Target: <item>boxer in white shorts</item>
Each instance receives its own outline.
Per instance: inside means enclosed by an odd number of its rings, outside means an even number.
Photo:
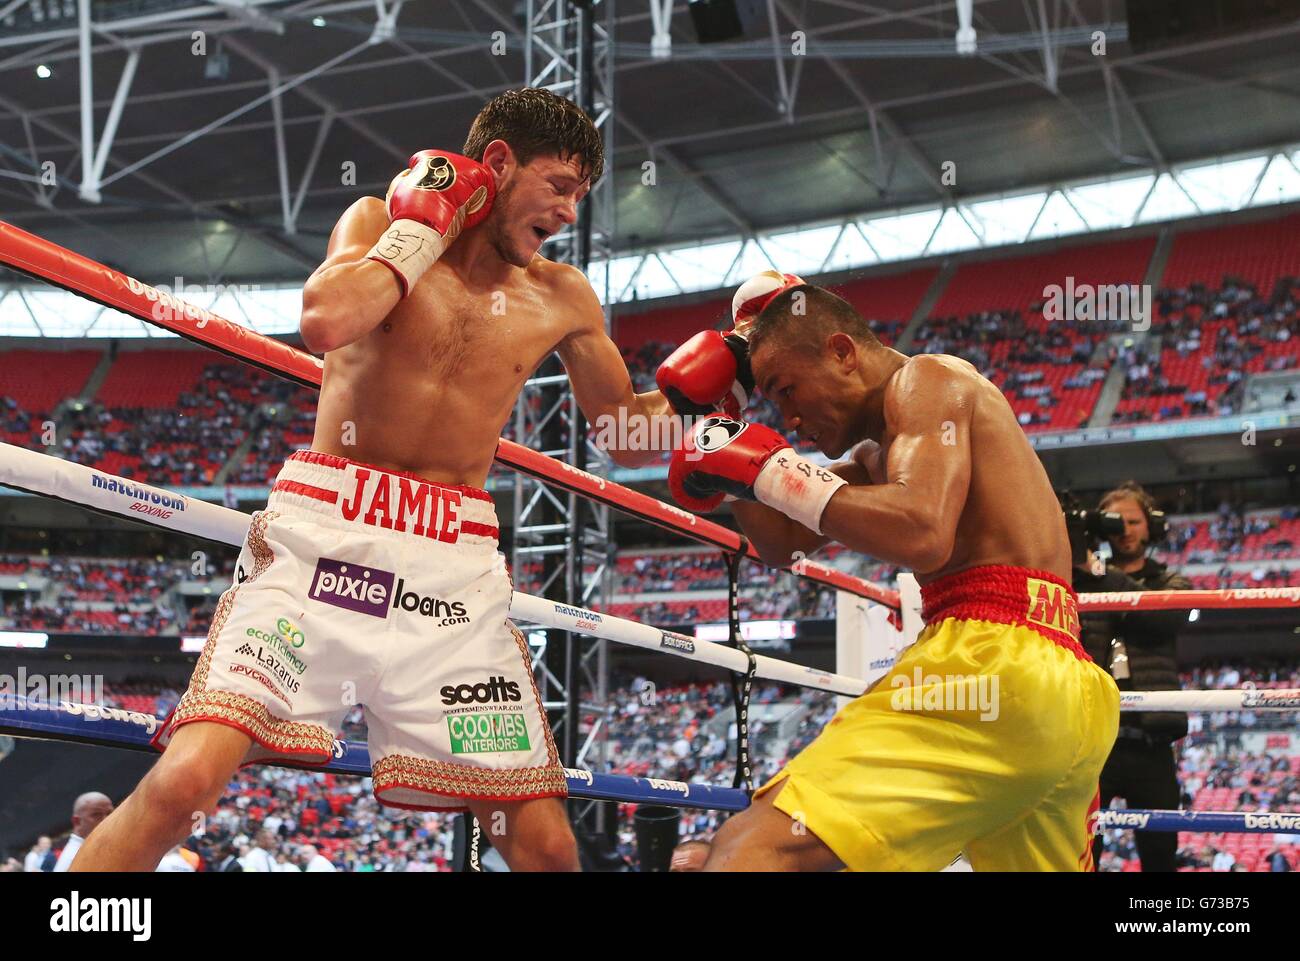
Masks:
[[[365,704],[376,795],[385,804],[423,808],[468,808],[482,823],[511,870],[577,870],[577,850],[564,802],[565,783],[519,638],[507,621],[511,582],[497,559],[493,506],[482,494],[500,437],[524,383],[550,354],[558,353],[588,421],[632,425],[672,415],[661,392],[635,393],[625,364],[606,332],[603,308],[582,272],[538,255],[545,239],[576,224],[578,204],[602,172],[603,144],[591,120],[578,107],[541,88],[499,94],[476,117],[462,152],[420,151],[391,183],[387,197],[357,199],[334,227],[326,259],[304,285],[300,330],[305,347],[325,359],[311,452],[289,458],[265,511],[255,517],[239,560],[243,575],[222,598],[188,691],[157,742],[166,751],[140,784],[80,849],[72,870],[149,870],[216,805],[240,765],[277,757],[317,764],[328,756],[337,726],[353,703]],[[658,456],[655,447],[624,448],[673,433],[634,428],[608,446],[617,464],[636,466]]]
[[[292,454],[277,478],[266,509],[256,515],[238,561],[243,577],[223,595],[190,686],[154,742],[165,748],[178,726],[202,720],[230,725],[252,738],[245,764],[281,758],[320,764],[332,755],[334,734],[353,704],[365,705],[375,796],[388,806],[424,810],[465,810],[467,795],[510,801],[566,795],[564,775],[533,677],[524,640],[507,618],[513,589],[497,545],[498,527],[491,495],[477,488],[433,484],[417,475],[389,472],[327,454],[306,451]]]

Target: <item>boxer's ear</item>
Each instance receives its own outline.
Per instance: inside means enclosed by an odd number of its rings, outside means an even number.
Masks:
[[[844,373],[851,373],[859,367],[857,344],[850,335],[841,331],[832,334],[827,342],[833,357]]]
[[[513,150],[504,140],[498,139],[492,141],[485,147],[483,157],[480,162],[494,174],[498,187],[507,178],[513,170],[519,166],[517,157]]]

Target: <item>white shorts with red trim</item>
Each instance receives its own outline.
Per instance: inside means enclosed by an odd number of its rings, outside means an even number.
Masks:
[[[163,750],[179,726],[197,721],[219,722],[243,731],[254,740],[244,764],[287,758],[308,764],[328,761],[344,717],[357,703],[365,706],[375,795],[387,805],[424,810],[463,810],[467,799],[519,800],[566,795],[566,783],[522,637],[507,617],[513,590],[503,558],[497,551],[498,526],[491,496],[475,488],[443,485],[317,452],[301,451],[290,456],[276,480],[266,510],[256,513],[239,557],[235,584],[222,595],[189,688],[153,742]]]

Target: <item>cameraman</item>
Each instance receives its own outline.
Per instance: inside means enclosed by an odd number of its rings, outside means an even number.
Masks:
[[[1115,796],[1124,796],[1130,808],[1177,809],[1181,801],[1173,742],[1188,734],[1185,712],[1130,712],[1121,715],[1119,731],[1112,753],[1103,770],[1100,783],[1102,807],[1108,806]],[[1121,690],[1180,690],[1176,661],[1177,632],[1188,616],[1182,611],[1157,612],[1088,614],[1080,618],[1084,644],[1090,655],[1111,672]],[[1189,590],[1190,582],[1146,554],[1150,544],[1164,541],[1164,519],[1148,492],[1131,480],[1104,495],[1098,508],[1121,516],[1124,529],[1106,533],[1113,559],[1099,576],[1100,567],[1091,556],[1082,572],[1076,567],[1075,591],[1158,590]],[[1135,835],[1143,872],[1176,871],[1177,834],[1170,832],[1138,831]],[[1094,856],[1100,855],[1101,837],[1094,844]]]

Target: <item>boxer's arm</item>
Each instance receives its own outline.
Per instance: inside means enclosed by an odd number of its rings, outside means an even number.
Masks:
[[[634,392],[627,367],[617,347],[605,331],[603,310],[589,282],[579,270],[563,267],[557,283],[558,308],[571,313],[575,326],[557,347],[579,406],[594,430],[596,440],[619,466],[636,467],[651,461],[659,452],[673,450],[681,440],[682,428],[663,394],[657,390],[639,394]]]
[[[338,221],[331,235],[326,259],[304,284],[300,331],[304,344],[311,353],[323,354],[354,342],[377,326],[400,301],[402,290],[388,267],[366,257],[390,223],[383,199],[367,196],[355,202]]]
[[[885,397],[884,413],[888,432],[893,438],[886,457],[887,483],[873,486],[844,486],[833,495],[821,517],[821,529],[831,538],[854,550],[923,573],[939,570],[952,555],[958,523],[967,498],[971,474],[970,433],[976,386],[970,378],[958,375],[940,361],[922,355],[908,362]]]
[[[818,534],[777,510],[760,503],[739,499],[732,502],[733,513],[742,531],[754,546],[763,562],[771,567],[786,568],[801,557],[807,557],[830,541],[831,537]],[[826,469],[845,479],[849,485],[865,485],[873,482],[867,470],[855,460],[832,464]]]

